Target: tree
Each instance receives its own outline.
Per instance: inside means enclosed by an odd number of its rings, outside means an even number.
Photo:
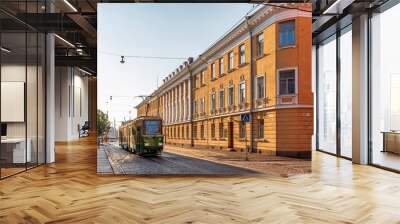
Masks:
[[[102,111],[98,109],[97,112],[97,135],[98,137],[102,137],[107,134],[110,129],[111,125],[109,119],[108,120],[108,115],[103,112]]]

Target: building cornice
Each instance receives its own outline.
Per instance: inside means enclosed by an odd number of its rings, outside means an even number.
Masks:
[[[190,78],[190,72],[196,74],[207,67],[207,65],[227,51],[234,47],[242,41],[249,38],[249,30],[251,29],[255,34],[270,25],[285,19],[300,17],[311,17],[311,13],[306,12],[296,9],[284,9],[277,7],[263,5],[253,13],[245,18],[238,25],[234,27],[209,47],[191,63],[184,63],[181,69],[177,69],[174,76],[172,76],[150,95],[150,97],[157,97],[163,94],[163,92],[167,91],[175,87],[182,81]],[[150,98],[146,99],[136,106],[137,108],[150,101]],[[283,3],[283,5],[288,6],[296,7],[297,4],[287,3]]]

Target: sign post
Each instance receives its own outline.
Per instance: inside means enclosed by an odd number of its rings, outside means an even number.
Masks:
[[[246,114],[241,114],[240,117],[240,121],[244,123],[245,125],[245,160],[248,161],[248,151],[247,140],[247,136],[246,123],[250,122],[250,114],[248,113],[244,113]]]

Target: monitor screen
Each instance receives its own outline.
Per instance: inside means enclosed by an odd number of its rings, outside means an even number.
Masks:
[[[1,123],[1,136],[7,136],[7,124],[3,123]]]

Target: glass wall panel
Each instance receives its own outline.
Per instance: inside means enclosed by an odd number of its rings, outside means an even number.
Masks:
[[[332,37],[321,43],[318,48],[318,111],[318,149],[332,153],[336,153],[336,73],[336,36],[332,36]]]
[[[393,169],[400,170],[400,102],[399,98],[400,94],[400,64],[398,58],[398,54],[400,51],[400,34],[396,28],[400,19],[400,5],[397,5],[382,13],[374,15],[371,20],[372,30],[372,52],[371,96],[371,127],[372,149],[372,163],[378,165]]]
[[[27,144],[26,135],[26,112],[25,108],[26,90],[26,81],[27,69],[26,62],[27,58],[26,37],[26,32],[4,33],[1,34],[1,46],[3,50],[1,50],[1,108],[0,106],[1,114],[2,135],[1,144],[1,163],[2,169],[1,171],[2,177],[8,176],[22,171],[26,169],[26,163],[31,161],[30,143]]]
[[[30,159],[27,164],[28,168],[33,167],[37,165],[38,155],[38,143],[37,139],[38,125],[38,106],[37,108],[38,100],[37,102],[38,94],[37,82],[38,76],[38,47],[37,49],[38,41],[38,36],[36,32],[32,32],[28,31],[27,36],[27,76],[26,85],[27,91],[26,96],[26,100],[27,108],[26,106],[27,116],[27,136],[28,152],[30,149]]]
[[[37,79],[38,83],[37,90],[38,88],[38,106],[37,104],[38,110],[38,165],[45,163],[45,134],[45,95],[46,91],[45,90],[46,86],[45,81],[45,63],[46,57],[45,46],[46,42],[45,35],[39,32],[38,37],[38,75]]]
[[[350,158],[352,157],[352,38],[351,25],[345,29],[341,31],[340,42],[340,102],[340,128],[341,126],[340,137],[341,146],[340,148],[341,156],[344,156]]]
[[[1,54],[0,61],[1,71],[0,79],[1,83],[0,87],[1,93],[0,101],[1,123],[0,166],[0,179],[36,166],[45,162],[45,68],[45,61],[46,57],[45,46],[46,42],[44,34],[11,17],[0,12],[0,38]],[[15,13],[40,13],[44,12],[44,0],[39,1],[17,1],[1,2],[0,6],[15,10]]]

